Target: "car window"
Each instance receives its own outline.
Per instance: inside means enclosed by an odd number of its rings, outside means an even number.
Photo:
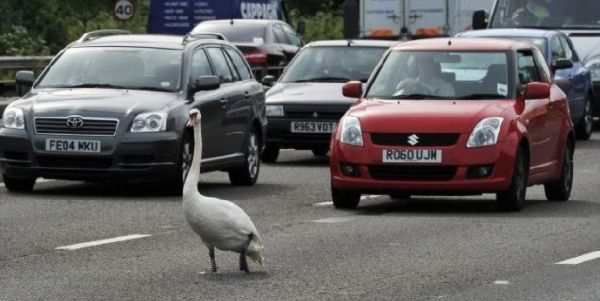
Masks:
[[[565,36],[559,36],[560,41],[562,45],[565,50],[565,58],[571,60],[572,62],[576,62],[577,60],[572,49]]]
[[[535,62],[533,52],[529,50],[518,51],[517,56],[518,72],[519,80],[520,84],[525,85],[531,82],[537,82],[541,81],[541,77],[537,66]]]
[[[233,81],[240,81],[240,77],[239,74],[229,56],[224,53],[223,53],[233,77]],[[224,51],[223,49],[220,50]]]
[[[534,49],[534,52],[536,64],[539,68],[539,70],[542,81],[549,83],[552,81],[552,74],[544,56],[542,54],[538,49]]]
[[[256,24],[245,22],[222,22],[202,22],[195,27],[192,31],[192,34],[199,33],[219,33],[224,35],[228,41],[233,42],[243,43],[264,44],[266,28],[264,24]]]
[[[300,47],[302,47],[302,42],[297,32],[287,25],[282,25],[282,27],[287,37],[288,41],[290,41],[291,44]]]
[[[205,52],[202,48],[193,53],[192,59],[191,70],[191,76],[193,82],[201,76],[209,76],[214,75]]]
[[[556,62],[559,59],[565,59],[566,57],[565,50],[556,35],[554,35],[551,40],[551,51],[552,63]]]
[[[252,79],[252,76],[248,67],[246,63],[240,54],[234,50],[229,48],[225,48],[226,51],[232,60],[242,80],[245,80]]]
[[[219,77],[221,83],[228,83],[233,81],[233,76],[229,67],[226,59],[220,48],[212,47],[206,49],[212,63],[214,69],[215,75]]]
[[[288,44],[288,42],[285,36],[285,34],[281,28],[280,25],[275,25],[274,24],[273,29],[275,40],[278,43],[284,44]]]

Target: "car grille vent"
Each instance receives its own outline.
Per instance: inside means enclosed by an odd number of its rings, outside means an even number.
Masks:
[[[40,167],[45,168],[61,168],[84,169],[106,169],[110,168],[113,162],[113,158],[95,157],[84,157],[62,156],[38,156],[36,159]]]
[[[118,125],[118,120],[114,119],[86,118],[82,118],[83,122],[82,126],[78,128],[71,128],[67,126],[67,118],[35,118],[35,124],[36,134],[47,134],[70,135],[84,135],[107,136],[111,136],[115,135]]]
[[[286,117],[291,118],[303,119],[326,120],[333,120],[338,121],[346,112],[332,112],[298,111],[285,111]]]
[[[454,133],[412,133],[371,133],[371,142],[376,145],[399,146],[417,147],[428,146],[450,146],[456,144],[460,134]],[[414,134],[417,137],[413,137]]]
[[[457,166],[404,166],[382,165],[372,165],[368,167],[371,177],[375,179],[386,180],[396,180],[419,181],[441,181],[453,179],[457,170]]]

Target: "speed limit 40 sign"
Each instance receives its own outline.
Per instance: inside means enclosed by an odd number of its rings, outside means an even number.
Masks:
[[[135,5],[133,0],[116,0],[114,3],[113,13],[114,15],[117,19],[125,21],[131,19],[134,15],[135,9]]]

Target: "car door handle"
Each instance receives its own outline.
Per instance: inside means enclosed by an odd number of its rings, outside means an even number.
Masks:
[[[249,98],[250,100],[250,96],[249,92],[246,91],[244,95],[244,99],[248,100]]]
[[[222,108],[226,108],[228,104],[228,100],[226,99],[221,99],[220,102],[222,106]]]

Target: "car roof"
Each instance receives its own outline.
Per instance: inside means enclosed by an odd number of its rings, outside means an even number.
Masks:
[[[122,35],[113,35],[100,37],[84,42],[76,42],[70,45],[70,47],[137,47],[156,48],[181,50],[185,48],[184,37],[180,36],[170,35],[137,34],[124,34]],[[213,39],[202,39],[203,43],[230,45],[230,44],[221,40]],[[198,41],[198,40],[191,39],[189,42]]]
[[[282,22],[278,20],[266,19],[222,19],[220,20],[210,20],[204,21],[196,25],[197,26],[204,24],[227,24],[231,25],[233,21],[233,25],[240,24],[248,24],[267,25],[271,23],[278,22]]]
[[[558,33],[558,31],[552,30],[530,29],[487,29],[485,30],[479,30],[464,32],[459,34],[458,36],[463,37],[495,37],[493,36],[502,37],[531,37],[546,38]]]
[[[428,39],[418,40],[402,43],[394,46],[393,50],[415,50],[419,51],[428,50],[473,51],[479,50],[484,51],[507,51],[522,48],[531,49],[531,44],[505,39],[466,38],[435,38],[433,39]]]
[[[357,47],[355,46],[364,47],[384,47],[388,48],[399,43],[398,41],[382,40],[324,40],[322,41],[318,41],[310,43],[305,47],[323,47],[327,46],[332,47]]]

